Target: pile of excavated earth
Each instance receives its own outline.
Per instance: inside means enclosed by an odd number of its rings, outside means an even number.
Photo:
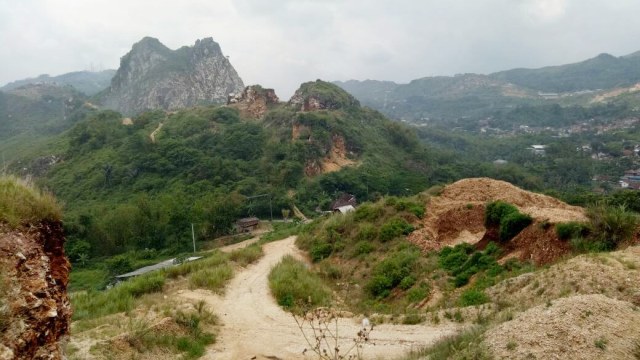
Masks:
[[[552,225],[556,223],[572,221],[587,221],[583,208],[569,205],[552,197],[523,190],[507,182],[486,178],[472,178],[461,180],[445,187],[440,195],[431,198],[426,206],[426,215],[422,222],[421,227],[409,236],[409,240],[426,250],[438,250],[444,247],[466,242],[472,244],[480,242],[487,234],[484,222],[484,214],[487,203],[499,200],[513,204],[522,212],[530,215],[535,222],[509,242],[505,250],[509,256],[532,261],[538,264],[549,263],[562,257],[570,250],[567,242],[559,240]]]

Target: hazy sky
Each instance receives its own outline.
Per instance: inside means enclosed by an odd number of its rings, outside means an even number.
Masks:
[[[256,83],[274,88],[281,98],[287,98],[303,82],[320,78],[325,80],[374,79],[404,82],[420,77],[471,72],[485,73],[517,67],[537,67],[580,61],[604,52],[619,56],[640,50],[639,0],[296,0],[0,0],[0,84],[45,73],[53,75],[78,70],[117,68],[121,56],[128,52],[132,44],[145,36],[155,37],[172,49],[193,44],[197,38],[214,37],[247,85]]]

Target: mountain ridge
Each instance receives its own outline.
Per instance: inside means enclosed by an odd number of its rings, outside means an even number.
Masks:
[[[225,103],[230,93],[240,93],[244,87],[243,82],[229,61],[223,54],[219,45],[211,37],[197,40],[193,46],[184,46],[176,50],[172,50],[165,46],[156,38],[146,37],[133,45],[131,50],[121,58],[120,66],[113,78],[109,87],[97,96],[98,101],[107,108],[119,111],[128,115],[133,115],[142,111],[155,109],[170,110],[208,103]]]

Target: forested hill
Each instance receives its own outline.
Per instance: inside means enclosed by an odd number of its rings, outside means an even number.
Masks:
[[[343,192],[355,195],[359,200],[372,199],[384,194],[402,195],[423,190],[438,174],[432,173],[429,154],[409,129],[388,120],[376,111],[361,107],[354,98],[336,86],[322,81],[304,83],[288,103],[270,103],[258,118],[245,117],[243,109],[261,102],[266,89],[251,88],[233,105],[220,107],[210,106],[189,108],[173,112],[157,111],[142,113],[129,121],[116,112],[95,110],[63,136],[64,150],[59,154],[63,160],[54,166],[41,181],[66,204],[66,228],[70,242],[69,253],[72,258],[80,253],[107,254],[137,248],[182,248],[188,245],[192,222],[200,238],[226,233],[237,218],[252,215],[268,218],[270,214],[269,199],[275,216],[295,204],[307,213],[328,209],[331,202]],[[252,199],[250,197],[264,194],[269,196]]]
[[[600,103],[603,95],[608,98],[611,91],[625,91],[640,82],[640,54],[636,53],[618,58],[608,54],[602,54],[595,57],[578,63],[534,69],[514,69],[486,75],[480,74],[460,74],[453,76],[426,77],[413,80],[406,84],[375,80],[336,82],[334,83],[352,94],[364,104],[380,111],[394,119],[401,119],[419,123],[438,121],[446,122],[462,118],[491,118],[498,112],[503,112],[521,106],[543,106],[551,104],[589,106]]]

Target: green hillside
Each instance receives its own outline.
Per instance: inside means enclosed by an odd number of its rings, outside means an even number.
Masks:
[[[399,124],[391,122],[375,111],[361,107],[349,100],[350,96],[333,84],[321,82],[303,84],[303,94],[315,97],[322,104],[332,104],[332,110],[295,111],[292,106],[282,104],[271,110],[260,120],[242,118],[234,108],[210,106],[191,108],[171,113],[161,111],[147,112],[133,118],[133,125],[123,125],[121,114],[110,111],[94,112],[62,136],[64,144],[63,161],[51,170],[41,182],[66,204],[65,223],[70,240],[69,253],[72,259],[81,252],[104,255],[138,248],[173,249],[178,250],[189,246],[192,222],[200,239],[228,233],[237,218],[252,215],[267,218],[295,205],[308,214],[314,214],[316,209],[329,210],[329,204],[344,192],[355,195],[360,200],[373,199],[383,194],[405,194],[420,191],[432,180],[430,157],[413,132]],[[336,153],[342,153],[344,164],[352,164],[328,173],[324,164]],[[251,199],[264,193],[269,196]]]

